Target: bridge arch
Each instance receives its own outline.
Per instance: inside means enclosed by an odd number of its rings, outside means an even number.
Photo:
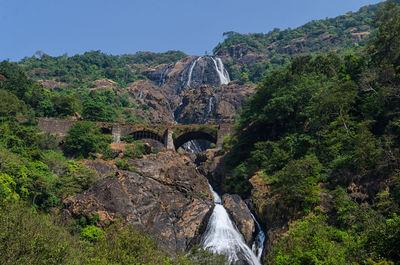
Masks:
[[[187,132],[181,135],[174,140],[174,145],[176,150],[177,150],[184,144],[192,140],[206,140],[212,143],[216,144],[217,142],[217,138],[210,134],[206,132],[200,131],[190,131],[192,132]]]
[[[112,128],[106,127],[100,127],[102,133],[105,134],[112,134]]]
[[[157,141],[163,144],[164,146],[164,138],[159,135],[156,133],[146,130],[138,130],[140,131],[135,131],[128,134],[128,136],[130,136],[135,140],[148,139],[152,139]]]

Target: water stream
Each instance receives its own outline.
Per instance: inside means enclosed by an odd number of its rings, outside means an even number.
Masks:
[[[243,237],[231,220],[226,210],[221,203],[221,197],[215,192],[211,186],[210,187],[213,194],[215,206],[206,229],[202,242],[203,246],[216,253],[223,254],[227,256],[229,263],[244,262],[250,265],[261,265],[260,260],[261,254],[257,246],[254,253],[245,242]],[[257,244],[263,248],[263,241]],[[262,239],[261,235],[258,239]]]
[[[202,58],[201,56],[199,57],[195,60],[193,62],[191,66],[190,67],[188,74],[188,79],[186,85],[186,86],[190,87],[192,76],[193,70],[198,61]]]
[[[215,206],[202,239],[203,246],[214,252],[226,255],[230,264],[238,264],[261,265],[260,261],[264,245],[265,235],[256,219],[252,216],[257,226],[258,233],[255,238],[251,249],[246,243],[242,235],[231,220],[226,210],[222,204],[220,196],[210,186],[214,199]],[[220,80],[220,84],[228,84],[230,81],[229,75],[224,66],[221,59],[211,57]],[[181,74],[181,82],[189,88],[191,84],[193,71],[197,63],[203,57],[199,57],[192,61],[187,73],[187,81]],[[197,140],[192,140],[184,144],[183,147],[186,151],[194,153],[204,151],[202,147]],[[213,96],[209,96],[208,103],[205,107],[206,115],[204,122],[209,118],[216,105],[216,98]],[[182,101],[179,106],[174,111],[173,116],[174,120],[179,124],[179,115],[183,108]],[[160,84],[163,83],[164,73],[162,73]]]
[[[228,73],[224,67],[224,66],[221,59],[219,58],[214,59],[212,56],[211,58],[213,61],[220,80],[221,85],[226,84],[227,84],[230,82],[230,78]]]

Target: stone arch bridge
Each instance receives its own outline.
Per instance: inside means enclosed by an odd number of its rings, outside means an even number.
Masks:
[[[159,141],[168,149],[176,150],[185,143],[191,140],[207,140],[215,144],[216,148],[220,149],[224,138],[232,133],[232,124],[220,124],[216,125],[202,124],[180,125],[148,124],[130,124],[103,122],[93,122],[100,127],[103,133],[108,134],[112,134],[115,143],[119,143],[122,137],[131,135],[135,140],[146,139],[151,139]],[[42,128],[43,131],[54,135],[65,136],[70,128],[75,122],[74,120],[47,118],[38,118],[38,126]]]

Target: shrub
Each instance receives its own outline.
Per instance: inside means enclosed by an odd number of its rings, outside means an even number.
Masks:
[[[5,204],[0,202],[0,264],[35,264],[42,265],[61,264],[81,264],[80,258],[82,253],[79,239],[72,236],[62,228],[54,225],[50,216],[36,213],[33,209],[27,207],[21,203],[9,203]]]
[[[310,215],[302,220],[298,221],[291,225],[287,236],[281,239],[281,240],[268,256],[267,264],[280,264],[278,265],[291,264],[348,264],[348,261],[352,259],[350,250],[357,244],[357,239],[352,237],[345,232],[334,228],[326,224],[326,217],[322,215]]]
[[[145,147],[143,143],[139,141],[134,141],[133,143],[126,146],[126,150],[124,152],[124,156],[134,159],[137,158],[141,158],[146,154],[145,149]]]
[[[102,229],[96,226],[92,225],[89,225],[82,229],[82,230],[80,234],[80,237],[85,240],[92,242],[96,242],[105,239],[105,235]]]
[[[93,123],[89,122],[76,122],[69,130],[67,135],[65,139],[66,143],[65,142],[64,148],[67,153],[79,158],[84,158],[88,157],[90,153],[100,152],[104,152],[108,147],[112,140],[112,136],[108,135],[103,135],[99,127]]]
[[[66,162],[64,169],[64,173],[60,177],[57,182],[58,194],[61,199],[63,199],[67,197],[84,191],[89,189],[94,184],[96,175],[95,171],[89,168],[78,162],[72,161],[74,160],[70,160]]]
[[[119,168],[118,169],[122,170],[133,171],[134,169],[135,168],[131,165],[127,163],[125,159],[118,159],[115,161],[115,165]]]

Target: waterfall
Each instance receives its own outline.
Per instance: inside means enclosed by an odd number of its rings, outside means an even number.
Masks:
[[[219,58],[214,59],[212,56],[211,58],[213,61],[220,80],[220,84],[227,84],[230,82],[230,78],[228,73],[224,67],[224,66],[221,59]]]
[[[205,123],[210,117],[212,113],[216,106],[216,99],[215,97],[211,95],[208,99],[208,104],[204,107],[207,108],[207,111],[203,117],[202,122]]]
[[[215,104],[216,99],[212,96],[209,98],[208,104],[208,108],[207,115],[208,117],[212,111],[213,107]]]
[[[265,238],[265,234],[262,230],[260,225],[254,216],[252,214],[252,217],[256,224],[258,231],[259,231],[252,245],[252,251],[254,252],[258,259],[259,261],[261,258],[264,247]]]
[[[188,152],[191,153],[198,153],[204,151],[201,145],[195,140],[191,140],[182,145],[182,148]]]
[[[165,84],[166,79],[169,69],[170,71],[169,66],[166,66],[163,70],[160,76],[159,86],[161,87],[161,86]]]
[[[221,203],[221,199],[211,186],[210,187],[213,194],[215,206],[206,229],[206,231],[203,237],[202,243],[204,247],[209,249],[213,252],[226,255],[230,263],[234,263],[240,261],[244,261],[251,265],[261,265],[259,260],[250,248],[246,244],[243,237],[232,222],[226,210]]]
[[[138,97],[139,99],[143,98],[143,91],[140,91]]]
[[[193,70],[198,61],[202,58],[201,56],[199,57],[195,60],[193,60],[188,73],[188,79],[186,85],[186,86],[190,87],[191,81]]]

